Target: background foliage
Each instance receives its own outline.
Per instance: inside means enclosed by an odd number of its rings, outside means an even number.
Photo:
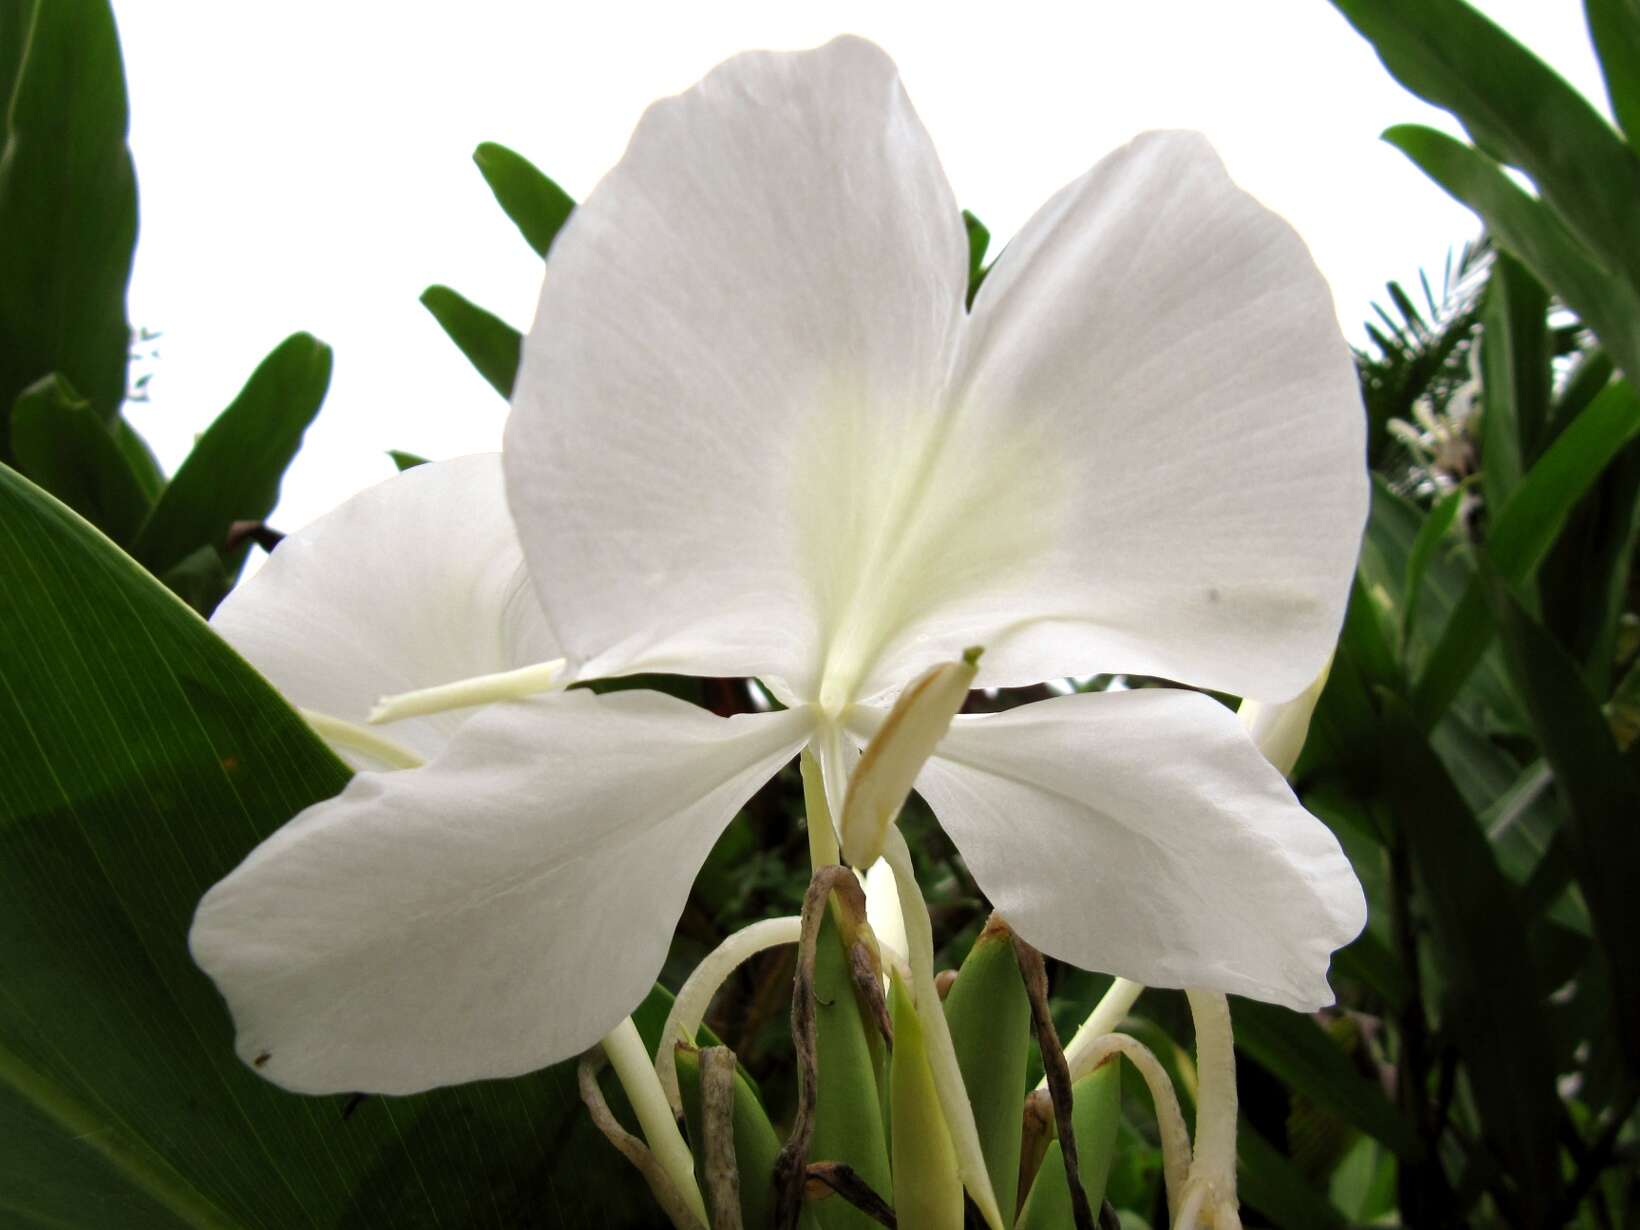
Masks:
[[[1369,893],[1371,922],[1334,965],[1340,1006],[1314,1017],[1235,1000],[1242,1102],[1241,1184],[1249,1225],[1624,1225],[1640,1215],[1640,898],[1630,885],[1640,865],[1640,621],[1632,568],[1640,519],[1640,158],[1640,4],[1586,0],[1616,127],[1536,59],[1458,0],[1334,0],[1401,82],[1461,121],[1469,142],[1410,125],[1384,135],[1480,218],[1484,236],[1411,293],[1392,283],[1358,355],[1375,479],[1373,507],[1343,638],[1295,784],[1307,806],[1336,830]],[[324,400],[331,352],[303,332],[279,342],[170,477],[121,415],[132,338],[124,304],[138,217],[118,41],[106,0],[0,0],[0,576],[0,1221],[24,1226],[644,1226],[657,1217],[582,1113],[567,1068],[405,1099],[297,1098],[269,1086],[234,1060],[226,1011],[185,950],[189,915],[202,892],[299,807],[336,792],[348,772],[202,620],[235,582],[252,542],[270,546],[280,478]],[[662,981],[672,986],[731,928],[797,908],[808,874],[795,769],[754,799],[729,828],[697,883]],[[773,1124],[790,1118],[789,950],[745,967],[710,1018],[738,1053]],[[917,812],[907,818],[946,966],[959,965],[984,921],[984,901],[937,826]],[[1107,1194],[1130,1225],[1165,1224],[1154,1120],[1140,1086],[1127,1079]],[[512,150],[483,144],[474,162],[539,261],[574,202]],[[497,393],[511,392],[519,331],[445,286],[421,300]],[[1148,991],[1126,1025],[1168,1064],[1186,1101],[1193,1085],[1189,1017],[1178,994]],[[1067,967],[1054,971],[1054,1015],[1068,1033],[1109,980]],[[723,713],[750,706],[747,681],[644,679]],[[988,234],[969,216],[975,286],[984,274]],[[659,988],[637,1016],[652,1042],[667,1002]],[[1098,678],[1079,686],[1163,686],[1156,680]],[[998,708],[1031,698],[1024,692],[974,700]]]

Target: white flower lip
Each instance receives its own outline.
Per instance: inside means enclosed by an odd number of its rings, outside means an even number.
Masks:
[[[811,52],[740,55],[644,115],[623,158],[560,232],[523,355],[503,459],[471,458],[412,469],[293,537],[218,613],[217,628],[302,708],[361,725],[375,700],[565,658],[575,679],[655,671],[762,677],[789,709],[722,720],[664,697],[556,692],[407,718],[383,729],[403,770],[365,773],[259,846],[202,904],[190,939],[234,1011],[242,1054],[290,1088],[402,1091],[541,1067],[595,1041],[638,1001],[654,977],[696,868],[742,801],[807,741],[834,790],[894,694],[932,664],[985,644],[978,686],[1007,686],[1116,669],[1281,702],[1315,678],[1338,632],[1367,503],[1363,424],[1353,368],[1324,283],[1292,229],[1235,187],[1201,137],[1165,132],[1135,139],[1054,196],[1005,249],[966,312],[967,242],[950,185],[886,55],[848,37]],[[954,724],[916,781],[986,893],[1025,939],[1051,955],[1148,984],[1213,988],[1310,1009],[1329,1001],[1327,958],[1364,924],[1362,893],[1341,851],[1221,706],[1194,693],[1147,691],[1064,698]]]

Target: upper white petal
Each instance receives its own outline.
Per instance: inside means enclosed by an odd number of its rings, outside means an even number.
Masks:
[[[909,446],[938,428],[937,401],[963,308],[967,247],[958,209],[928,139],[886,55],[865,41],[844,37],[814,52],[737,55],[688,92],[650,107],[619,164],[581,205],[557,239],[523,357],[506,438],[507,487],[540,596],[572,659],[591,659],[583,673],[615,673],[640,660],[652,669],[772,677],[792,692],[813,698],[827,643],[878,579],[885,511],[915,492],[925,449]]]
[[[520,1074],[575,1054],[596,1042],[643,998],[659,971],[690,885],[716,837],[738,808],[805,740],[813,720],[804,709],[723,719],[658,693],[632,691],[598,698],[582,691],[488,707],[460,727],[444,752],[422,769],[358,774],[339,797],[309,808],[262,844],[202,899],[189,937],[193,955],[224,992],[236,1022],[238,1053],[268,1078],[299,1092],[365,1091],[411,1093],[438,1085]]]
[[[1367,505],[1363,415],[1350,353],[1336,322],[1329,290],[1294,230],[1233,184],[1205,140],[1191,133],[1157,133],[1134,140],[1054,196],[1002,253],[976,297],[945,410],[963,441],[942,480],[962,493],[971,514],[942,552],[960,564],[964,584],[924,588],[925,608],[878,665],[873,685],[891,688],[968,644],[985,644],[981,684],[1017,684],[1104,671],[1153,674],[1274,701],[1297,693],[1323,666],[1340,626]]]
[[[423,464],[368,489],[282,541],[259,571],[231,592],[212,617],[212,626],[295,705],[361,724],[381,697],[523,666],[561,655],[529,582],[506,502],[499,453]],[[436,754],[473,710],[459,710],[396,722],[379,732],[426,758]]]
[[[956,843],[989,900],[1022,936],[1052,956],[1149,985],[1213,989],[1311,1010],[1333,1001],[1326,977],[1331,952],[1354,939],[1366,921],[1362,889],[1332,832],[1302,808],[1278,772],[1262,757],[1231,712],[1201,694],[1168,689],[1058,697],[994,715],[958,718],[916,785]]]

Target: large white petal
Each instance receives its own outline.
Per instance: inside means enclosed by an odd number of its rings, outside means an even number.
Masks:
[[[499,454],[481,454],[418,466],[368,489],[281,542],[260,570],[233,591],[215,612],[211,625],[295,705],[360,724],[380,697],[515,668],[561,656],[529,581],[506,502]],[[379,733],[425,758],[435,754],[473,710],[459,710],[392,723]],[[359,767],[377,767],[350,755]]]
[[[882,528],[918,482],[962,310],[968,251],[956,201],[889,59],[870,43],[846,37],[813,52],[737,55],[691,90],[648,109],[620,163],[583,202],[556,241],[518,378],[505,448],[509,494],[540,596],[572,659],[590,659],[582,674],[615,673],[639,658],[651,669],[768,677],[788,694],[813,695],[824,643],[876,581]]]
[[[312,806],[262,844],[202,899],[189,937],[193,955],[222,989],[235,1019],[238,1052],[265,1076],[293,1090],[409,1093],[439,1085],[526,1073],[595,1044],[653,985],[696,872],[734,811],[797,750],[812,724],[806,710],[723,719],[655,692],[571,693],[488,707],[460,728],[443,754],[421,769],[357,775],[338,798]]]
[[[1002,441],[983,467],[951,473],[985,517],[973,542],[998,561],[931,605],[879,665],[874,683],[891,687],[969,644],[985,644],[981,683],[1017,683],[1105,671],[1156,674],[1243,695],[1284,700],[1316,676],[1336,640],[1367,506],[1363,416],[1351,354],[1338,328],[1328,288],[1294,230],[1233,184],[1204,138],[1161,132],[1136,139],[1053,197],[1000,256],[975,301],[946,409],[971,435]],[[1026,538],[1029,525],[1035,539],[1009,568],[1000,547]],[[1023,512],[1004,488],[1023,484],[1032,502]]]
[[[1204,695],[1169,689],[1056,697],[995,715],[957,718],[917,784],[994,905],[1026,939],[1054,957],[1150,985],[1215,989],[1311,1011],[1333,1000],[1325,975],[1331,953],[1357,936],[1366,919],[1360,885],[1332,833],[1301,807],[1279,773],[1259,753],[1232,713]]]

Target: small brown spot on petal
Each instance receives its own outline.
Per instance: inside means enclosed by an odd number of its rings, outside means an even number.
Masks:
[[[253,1060],[253,1067],[260,1069],[264,1067],[272,1058],[271,1052],[267,1051],[263,1051],[256,1056]]]

